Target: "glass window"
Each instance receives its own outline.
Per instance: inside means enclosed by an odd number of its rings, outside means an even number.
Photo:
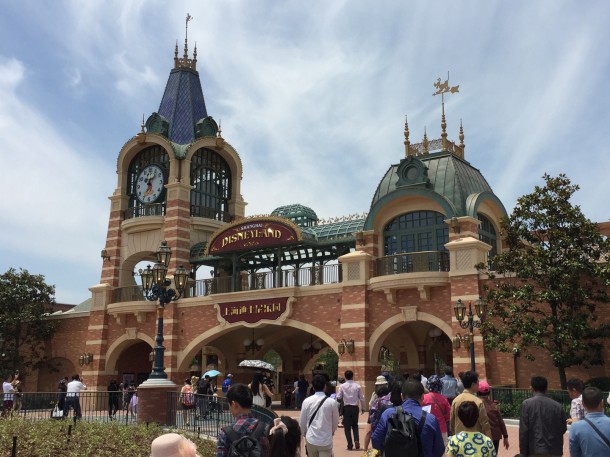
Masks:
[[[488,259],[490,266],[492,260],[497,254],[497,237],[494,225],[492,223],[487,217],[480,213],[476,215],[481,222],[479,226],[479,239],[492,247],[488,254]]]
[[[391,255],[400,253],[404,253],[428,251],[445,251],[444,245],[448,242],[448,226],[444,221],[445,217],[443,214],[433,211],[416,211],[401,215],[389,222],[386,226],[384,232],[384,255]]]
[[[225,221],[230,221],[229,208],[229,202],[231,195],[231,170],[226,161],[214,151],[206,148],[201,148],[193,156],[191,163],[191,184],[194,188],[191,192],[191,215],[193,216]]]

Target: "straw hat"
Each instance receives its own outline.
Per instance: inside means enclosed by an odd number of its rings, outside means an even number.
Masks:
[[[181,435],[174,433],[167,433],[156,438],[151,445],[151,457],[200,457],[194,443]]]

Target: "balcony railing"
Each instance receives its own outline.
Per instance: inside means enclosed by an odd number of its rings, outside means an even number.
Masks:
[[[131,286],[114,289],[112,303],[116,303],[145,300],[143,291],[142,286],[136,286]]]
[[[301,268],[259,272],[241,275],[238,280],[234,281],[232,276],[222,276],[213,278],[197,280],[189,286],[185,293],[184,298],[206,296],[221,293],[226,293],[251,290],[273,289],[285,287],[298,287],[342,283],[342,267],[340,263],[331,265],[319,265]],[[377,260],[377,276],[405,273],[428,272],[449,272],[449,253],[442,251],[425,251],[427,252],[406,253],[383,257]],[[112,303],[145,300],[141,286],[130,286],[114,289]]]
[[[124,220],[135,218],[149,216],[165,216],[165,204],[161,203],[156,203],[154,204],[150,204],[129,208],[124,211]]]
[[[377,276],[381,276],[404,273],[425,272],[445,272],[449,271],[449,253],[444,251],[423,251],[425,252],[404,253],[387,256],[377,259]]]
[[[226,222],[230,222],[232,218],[230,214],[226,212],[204,206],[198,205],[191,205],[191,216],[217,220]]]

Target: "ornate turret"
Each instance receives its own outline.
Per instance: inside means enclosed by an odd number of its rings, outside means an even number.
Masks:
[[[174,143],[187,146],[200,136],[215,136],[217,131],[217,125],[207,113],[202,87],[198,72],[196,71],[197,53],[196,46],[191,60],[188,56],[188,38],[185,36],[184,53],[182,57],[178,57],[178,45],[176,44],[174,56],[174,67],[170,72],[166,88],[157,113],[153,113],[146,122],[147,131],[159,133],[165,136]],[[186,33],[188,33],[188,23],[193,17],[187,14],[186,23]]]

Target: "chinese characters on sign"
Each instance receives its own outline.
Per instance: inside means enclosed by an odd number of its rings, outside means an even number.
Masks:
[[[220,316],[229,323],[244,322],[252,324],[256,323],[263,319],[272,320],[278,319],[287,309],[287,297],[275,298],[253,300],[231,303],[222,303],[218,305],[220,309]]]

